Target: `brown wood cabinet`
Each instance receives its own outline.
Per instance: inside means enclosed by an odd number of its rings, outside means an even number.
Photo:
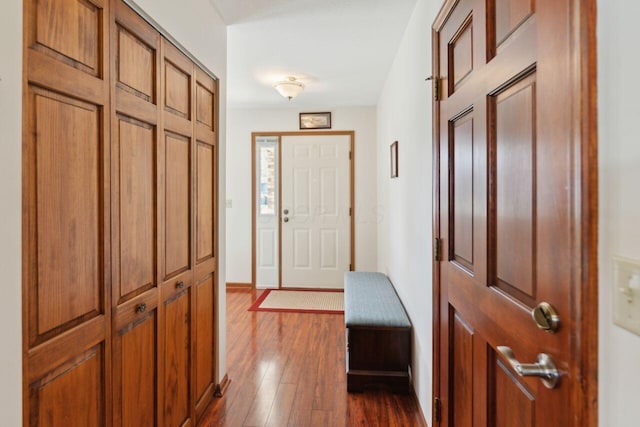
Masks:
[[[121,425],[132,426],[194,426],[213,397],[215,386],[215,344],[217,201],[217,82],[120,0],[25,0],[23,191],[23,239],[24,425],[65,426]]]

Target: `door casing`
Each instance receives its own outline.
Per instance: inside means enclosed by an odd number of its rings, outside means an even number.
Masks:
[[[251,153],[251,180],[252,184],[251,201],[252,216],[251,255],[252,259],[251,263],[252,269],[251,289],[256,289],[256,226],[257,222],[256,213],[256,196],[257,192],[256,183],[256,141],[257,137],[266,137],[273,136],[278,138],[278,164],[281,165],[281,148],[282,137],[291,136],[349,136],[350,140],[350,171],[349,175],[351,215],[350,216],[350,269],[354,271],[356,267],[355,260],[355,217],[356,213],[355,200],[355,131],[306,131],[272,132],[252,132]],[[281,205],[281,192],[279,189],[278,196],[278,264],[278,284],[278,288],[282,288],[282,255],[281,250],[282,228],[281,218],[282,214],[280,207]],[[278,184],[281,188],[281,166],[278,169]]]

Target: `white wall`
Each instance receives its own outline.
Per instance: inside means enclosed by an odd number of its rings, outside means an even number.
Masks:
[[[0,82],[0,269],[3,284],[0,288],[0,341],[2,345],[0,352],[0,426],[18,426],[22,424],[22,373],[21,282],[21,137],[22,125],[21,121],[22,71],[22,0],[3,0],[0,16]]]
[[[414,386],[422,411],[429,423],[431,419],[432,378],[432,186],[431,85],[423,80],[431,74],[431,26],[440,7],[440,1],[419,0],[408,26],[378,103],[378,203],[381,207],[381,220],[378,227],[378,269],[389,276],[406,308],[413,324],[413,364]],[[389,145],[398,140],[399,178],[389,179]]]
[[[281,109],[228,109],[227,171],[227,199],[231,199],[232,207],[228,209],[227,224],[227,282],[251,284],[251,133],[263,131],[299,131],[298,122],[299,110],[290,108]],[[374,271],[376,267],[376,222],[378,218],[376,196],[376,107],[353,107],[349,108],[323,109],[310,111],[332,111],[332,130],[355,130],[355,233],[356,269]]]
[[[630,427],[639,425],[640,411],[638,384],[640,377],[640,337],[613,324],[612,299],[615,288],[612,282],[612,256],[616,255],[640,260],[640,194],[637,187],[640,182],[640,134],[637,125],[640,114],[640,86],[637,82],[637,74],[640,69],[640,57],[638,45],[640,38],[640,28],[637,24],[637,18],[640,14],[640,3],[626,0],[598,0],[599,101],[599,186],[600,242],[599,261],[600,277],[599,338],[600,342],[599,391],[600,425],[604,427]]]

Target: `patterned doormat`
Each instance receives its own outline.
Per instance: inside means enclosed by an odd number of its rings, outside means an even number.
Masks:
[[[296,290],[270,289],[263,292],[260,296],[252,305],[248,311],[284,312],[301,313],[311,313],[344,314],[344,291],[307,290]]]

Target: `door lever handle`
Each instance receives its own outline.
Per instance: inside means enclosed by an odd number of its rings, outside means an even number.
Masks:
[[[521,377],[530,376],[540,377],[542,382],[547,388],[551,389],[555,388],[561,375],[550,355],[544,353],[538,354],[536,363],[529,364],[521,363],[517,360],[513,351],[510,347],[502,346],[498,346],[497,349],[508,362],[513,370]]]

